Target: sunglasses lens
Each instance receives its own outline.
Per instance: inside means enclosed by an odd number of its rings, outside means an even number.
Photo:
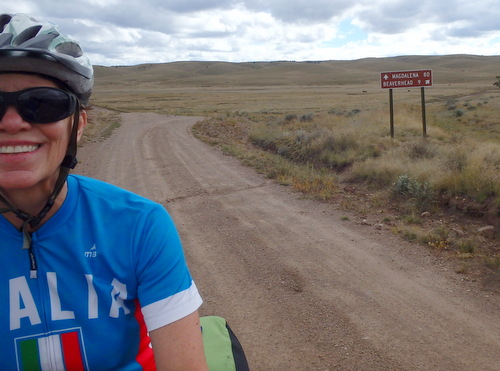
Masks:
[[[4,115],[6,111],[7,107],[7,103],[5,101],[4,97],[0,95],[0,119],[3,118]]]
[[[27,121],[33,123],[52,123],[63,119],[71,115],[76,110],[76,100],[72,98],[72,96],[64,91],[52,88],[36,88],[23,91],[17,98],[17,108],[22,117]]]

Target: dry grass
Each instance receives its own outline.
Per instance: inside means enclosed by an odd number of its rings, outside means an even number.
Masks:
[[[97,107],[91,107],[93,106],[87,108],[89,118],[88,123],[85,129],[81,143],[82,144],[88,141],[99,141],[104,139],[108,137],[112,134],[113,130],[120,126],[121,122],[118,113],[114,111],[104,110]]]
[[[477,226],[493,223],[499,231],[500,193],[500,128],[498,116],[500,109],[500,89],[493,87],[497,74],[500,57],[447,56],[443,57],[404,57],[343,62],[301,63],[244,63],[192,62],[117,68],[98,68],[94,104],[119,111],[152,111],[168,114],[205,116],[210,118],[196,127],[197,135],[279,182],[293,187],[305,195],[327,201],[333,199],[346,209],[364,216],[389,209],[396,210],[394,215],[380,214],[381,222],[392,226],[393,230],[408,239],[441,251],[453,251],[462,257],[483,256],[492,268],[498,271],[499,250],[494,241],[476,235]],[[395,90],[395,137],[391,139],[389,128],[388,94],[379,88],[379,72],[391,70],[410,70],[418,68],[433,68],[434,87],[426,89],[427,113],[427,138],[423,140],[419,89]],[[402,175],[408,177],[411,185],[402,196],[394,192],[395,185]],[[450,237],[451,231],[458,222],[465,235]],[[433,217],[422,219],[419,214],[428,210]],[[435,233],[436,222],[444,231]],[[479,241],[471,248],[470,240]],[[367,194],[360,200],[352,197]]]

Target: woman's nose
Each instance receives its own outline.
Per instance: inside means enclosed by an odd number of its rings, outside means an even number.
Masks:
[[[14,106],[8,106],[5,110],[4,114],[0,119],[0,131],[2,131],[10,133],[14,133],[21,130],[25,130],[26,128],[30,128],[30,124],[23,119],[19,114]]]

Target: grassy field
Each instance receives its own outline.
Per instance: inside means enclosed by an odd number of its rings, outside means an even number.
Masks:
[[[118,110],[154,110],[170,114],[190,114],[195,115],[218,112],[265,112],[287,114],[291,112],[299,113],[318,110],[363,108],[368,109],[379,109],[388,103],[387,95],[379,87],[380,72],[394,70],[433,69],[434,87],[427,92],[431,101],[447,99],[485,91],[492,88],[498,74],[499,57],[458,56],[422,57],[415,56],[380,59],[366,59],[354,61],[331,61],[311,63],[277,62],[247,63],[199,62],[183,62],[122,67],[96,67],[96,86],[94,96],[95,101]],[[412,96],[420,93],[413,92],[409,94],[395,94],[398,102],[419,102]]]
[[[213,62],[185,62],[125,67],[97,67],[93,104],[117,111],[153,111],[166,114],[203,116],[208,118],[194,128],[198,136],[283,184],[292,186],[306,196],[338,204],[342,209],[389,228],[403,237],[441,251],[449,251],[462,260],[461,273],[472,272],[473,261],[482,260],[488,268],[498,272],[500,265],[498,242],[500,200],[500,89],[493,84],[499,74],[500,57],[456,55],[435,57],[414,56],[380,59],[365,59],[356,61],[231,63]],[[388,92],[380,90],[380,71],[433,69],[433,87],[426,89],[427,138],[423,139],[420,89],[394,89],[395,137],[390,137]],[[495,228],[493,232],[483,233],[480,228],[490,225]]]

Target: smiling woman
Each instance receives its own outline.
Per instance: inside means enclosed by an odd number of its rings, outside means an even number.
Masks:
[[[76,163],[77,144],[87,123],[86,107],[93,87],[93,68],[77,41],[60,32],[57,26],[22,15],[0,15],[0,247],[3,258],[0,267],[0,369],[43,370],[141,369],[148,370],[207,370],[198,313],[202,301],[186,264],[180,240],[174,224],[163,206],[120,188],[82,176],[68,175]]]
[[[0,159],[0,187],[5,198],[22,210],[31,215],[35,215],[43,208],[46,201],[41,197],[37,203],[24,195],[28,191],[43,194],[43,190],[54,188],[58,178],[60,165],[66,155],[71,133],[71,123],[69,118],[76,110],[76,97],[56,88],[54,83],[38,75],[31,75],[10,73],[1,75],[0,82],[1,121],[0,130],[0,151],[3,155]],[[86,121],[82,110],[82,118],[77,126],[77,142],[81,136]],[[67,101],[64,106],[51,98],[51,94],[55,96],[58,92],[62,97],[67,96]],[[18,227],[22,226],[23,219],[16,215],[11,215],[10,220]],[[23,222],[30,222],[29,217]],[[10,214],[5,214],[8,219]]]

